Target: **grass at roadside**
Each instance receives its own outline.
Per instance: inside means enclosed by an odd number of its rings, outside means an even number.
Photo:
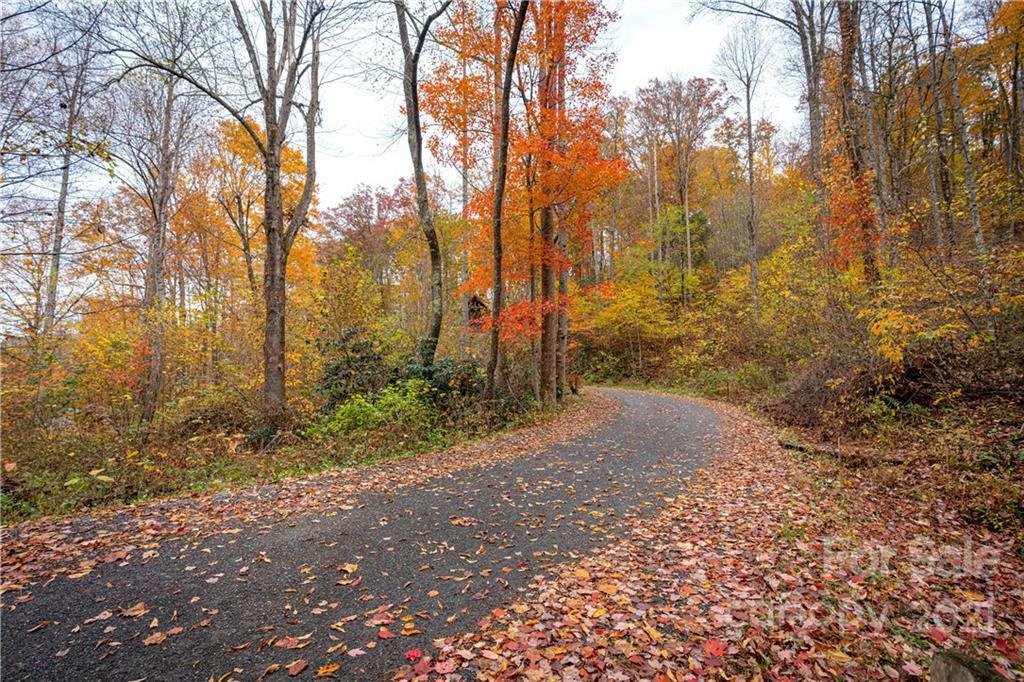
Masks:
[[[318,419],[308,428],[258,434],[226,430],[205,430],[187,438],[147,444],[144,448],[131,441],[114,439],[108,434],[75,433],[22,447],[37,456],[20,459],[17,443],[6,444],[4,456],[4,485],[0,497],[4,525],[42,517],[57,517],[85,510],[109,508],[160,498],[211,493],[249,484],[262,483],[411,457],[422,453],[467,444],[507,431],[548,421],[559,415],[562,409],[543,411],[532,405],[508,419],[497,421],[482,413],[459,421],[442,419],[426,411],[418,400],[407,395],[377,414],[375,400],[345,428],[331,429],[332,414]]]

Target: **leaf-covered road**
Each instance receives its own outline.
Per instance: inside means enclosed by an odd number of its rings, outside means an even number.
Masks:
[[[81,577],[33,575],[32,587],[4,594],[2,649],[5,679],[156,680],[258,679],[261,675],[312,677],[318,673],[348,679],[378,679],[431,645],[430,640],[473,628],[478,619],[514,599],[532,578],[552,566],[612,541],[639,516],[651,517],[702,463],[718,441],[718,419],[712,411],[696,403],[648,393],[603,389],[590,405],[608,413],[587,431],[530,448],[522,446],[529,433],[467,448],[461,456],[494,458],[487,466],[439,467],[436,476],[403,485],[378,487],[370,476],[357,497],[339,496],[335,478],[307,481],[302,494],[321,498],[297,515],[249,516],[201,541],[154,542],[147,559],[101,563]],[[188,529],[189,502],[174,517]],[[494,456],[494,449],[510,448],[515,456]],[[430,461],[420,461],[414,470],[430,472]],[[132,555],[148,556],[136,541]]]

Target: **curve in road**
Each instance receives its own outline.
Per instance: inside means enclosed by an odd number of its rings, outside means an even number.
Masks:
[[[432,639],[473,628],[477,620],[527,588],[533,576],[614,539],[635,517],[656,514],[662,497],[673,494],[706,460],[718,442],[718,421],[713,411],[696,402],[658,394],[614,389],[595,389],[621,404],[613,416],[590,434],[515,459],[464,469],[386,494],[367,490],[360,504],[300,517],[166,552],[147,563],[113,567],[79,580],[58,579],[34,590],[32,601],[5,608],[2,626],[2,655],[5,680],[161,680],[256,679],[270,671],[286,677],[285,667],[296,660],[309,663],[301,676],[311,678],[318,667],[338,663],[337,679],[381,679],[404,662],[407,650],[429,648]]]

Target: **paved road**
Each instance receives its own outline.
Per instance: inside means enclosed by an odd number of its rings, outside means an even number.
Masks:
[[[4,680],[163,680],[256,679],[273,664],[284,666],[300,658],[310,664],[298,679],[311,679],[319,667],[337,662],[337,679],[385,679],[413,648],[429,649],[431,639],[474,628],[480,618],[513,599],[538,573],[611,540],[637,516],[656,514],[662,496],[671,495],[705,459],[719,439],[716,415],[697,403],[649,393],[603,389],[621,408],[591,434],[514,460],[460,471],[385,495],[368,491],[357,506],[291,518],[287,523],[242,528],[237,535],[219,536],[197,546],[161,547],[160,556],[143,565],[108,566],[78,581],[61,578],[34,590],[34,599],[2,614],[2,673]],[[119,613],[142,601],[148,612],[132,618]],[[154,632],[168,635],[160,643],[143,644]],[[288,678],[283,667],[272,678]],[[84,623],[108,611],[109,617]],[[30,633],[43,620],[51,624]]]

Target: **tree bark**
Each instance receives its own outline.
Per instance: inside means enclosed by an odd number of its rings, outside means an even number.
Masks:
[[[495,391],[495,374],[498,366],[500,339],[500,318],[503,305],[504,288],[502,268],[503,247],[502,240],[502,212],[508,166],[509,131],[510,119],[510,100],[514,67],[523,25],[529,4],[528,0],[521,0],[516,13],[511,40],[509,45],[504,68],[500,107],[500,125],[492,223],[493,253],[493,294],[489,356],[486,373],[485,399],[489,401],[493,399]]]
[[[863,203],[869,202],[863,144],[861,134],[858,107],[855,96],[855,61],[860,39],[860,28],[861,4],[850,2],[839,2],[840,46],[841,126],[854,189]],[[877,284],[879,276],[875,251],[875,227],[873,213],[864,206],[860,206],[858,219],[865,280],[871,284]]]
[[[952,213],[952,185],[949,173],[949,167],[945,136],[945,119],[942,98],[942,74],[943,68],[937,53],[937,30],[934,24],[932,14],[932,0],[921,0],[925,11],[929,56],[929,62],[933,103],[933,113],[935,122],[934,139],[937,158],[937,171],[943,203],[942,208],[943,216],[944,234],[948,245],[952,247],[956,245],[956,234],[954,229]]]
[[[170,204],[174,190],[176,166],[173,158],[179,151],[172,148],[171,132],[176,101],[175,78],[166,75],[165,79],[163,107],[159,135],[157,174],[152,210],[154,219],[149,237],[143,305],[147,347],[146,356],[146,374],[141,397],[141,419],[148,424],[153,420],[162,388],[164,363],[163,351],[164,339],[164,322],[166,237],[170,219]]]
[[[964,176],[975,246],[979,256],[985,257],[988,251],[982,226],[978,199],[974,164],[968,138],[959,87],[958,60],[952,40],[952,30],[948,19],[940,3],[939,14],[945,36],[945,49],[950,65],[950,87],[953,105],[955,135],[959,144],[964,166]]]
[[[430,204],[423,161],[421,124],[418,95],[418,67],[421,54],[432,23],[444,13],[452,2],[447,0],[425,20],[417,35],[416,45],[412,47],[406,19],[407,10],[404,0],[394,0],[403,54],[403,81],[407,122],[407,136],[413,167],[418,218],[428,247],[430,262],[430,312],[426,335],[421,339],[420,354],[422,364],[429,367],[433,364],[440,336],[443,317],[442,278],[442,257]]]
[[[49,268],[47,274],[46,293],[41,326],[43,337],[49,337],[55,322],[60,266],[66,221],[66,209],[70,186],[70,171],[71,161],[70,140],[68,138],[62,157],[62,170],[55,218],[51,236]],[[70,139],[70,118],[69,117],[68,134]]]
[[[548,155],[544,155],[539,162],[539,185],[542,201],[540,209],[540,244],[541,256],[540,279],[542,316],[540,360],[540,381],[541,401],[544,406],[551,406],[557,403],[556,372],[556,363],[558,327],[558,308],[556,284],[557,250],[555,235],[552,177],[553,165]],[[554,148],[557,142],[555,129],[556,63],[552,10],[548,1],[541,4],[540,23],[538,27],[541,49],[538,101],[541,119],[541,132],[548,137],[548,146]]]
[[[927,144],[927,169],[929,188],[929,201],[934,233],[935,245],[941,257],[948,255],[947,232],[943,215],[943,202],[939,184],[939,174],[940,158],[936,144]],[[920,116],[924,118],[928,109],[926,89],[918,77],[915,81]],[[910,50],[915,73],[920,73],[920,60],[916,44],[916,36],[913,36]],[[913,25],[912,5],[908,4],[906,8],[907,18],[907,29],[912,33]],[[932,77],[932,86],[934,92],[934,77]]]
[[[749,80],[745,88],[746,122],[747,171],[748,191],[748,210],[746,219],[748,242],[748,262],[750,270],[750,283],[753,307],[755,319],[760,319],[758,258],[757,230],[756,225],[754,153],[752,116],[752,90]]]

